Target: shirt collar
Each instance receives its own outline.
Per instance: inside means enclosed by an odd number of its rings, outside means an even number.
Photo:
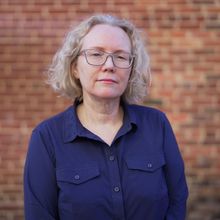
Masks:
[[[63,126],[63,135],[64,143],[66,143],[70,142],[75,139],[75,138],[77,135],[76,117],[76,108],[74,106],[70,106],[66,111],[64,115]]]
[[[86,135],[85,129],[84,128],[80,122],[76,112],[76,108],[79,103],[77,100],[75,103],[66,110],[64,114],[63,127],[63,135],[64,143],[67,143],[73,141],[77,136],[81,136],[84,134]],[[126,103],[122,103],[122,104],[124,111],[124,125],[122,126],[126,126],[130,128],[134,126],[137,126],[137,121],[135,112],[131,105],[130,105]]]
[[[124,115],[125,119],[124,117],[125,121],[126,121],[132,124],[137,126],[137,119],[135,111],[133,108],[133,105],[132,105],[122,102],[122,104],[124,111]]]

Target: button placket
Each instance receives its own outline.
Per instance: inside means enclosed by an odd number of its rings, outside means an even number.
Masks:
[[[116,150],[114,146],[112,146],[107,148],[106,149],[106,156],[110,177],[111,189],[113,206],[114,210],[115,216],[120,216],[120,219],[125,219],[121,216],[125,216],[124,215],[123,209],[124,211],[123,204],[123,197],[121,187],[120,173],[119,168],[118,161],[115,154],[116,153],[115,150]]]

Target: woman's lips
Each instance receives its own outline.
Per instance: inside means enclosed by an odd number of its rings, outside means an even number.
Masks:
[[[109,83],[118,83],[113,79],[106,78],[105,79],[101,79],[97,80],[100,82]]]

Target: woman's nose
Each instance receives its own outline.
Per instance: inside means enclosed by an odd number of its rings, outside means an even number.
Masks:
[[[115,69],[114,60],[113,62],[113,57],[109,55],[106,57],[106,60],[104,64],[103,63],[103,68],[106,68],[107,70],[111,69],[111,71]]]
[[[114,65],[113,56],[109,55],[108,55],[106,58],[106,60],[104,64],[105,65],[116,66]]]

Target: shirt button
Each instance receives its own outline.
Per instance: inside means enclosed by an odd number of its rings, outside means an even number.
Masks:
[[[152,166],[152,163],[148,163],[147,166],[148,168],[152,168],[153,164]]]
[[[118,187],[114,187],[114,191],[117,192],[121,191],[120,190],[120,188]]]
[[[112,161],[116,160],[115,159],[115,158],[112,154],[110,157],[109,155],[109,160]]]
[[[80,178],[80,176],[79,175],[75,175],[74,178],[75,180],[79,180]]]

